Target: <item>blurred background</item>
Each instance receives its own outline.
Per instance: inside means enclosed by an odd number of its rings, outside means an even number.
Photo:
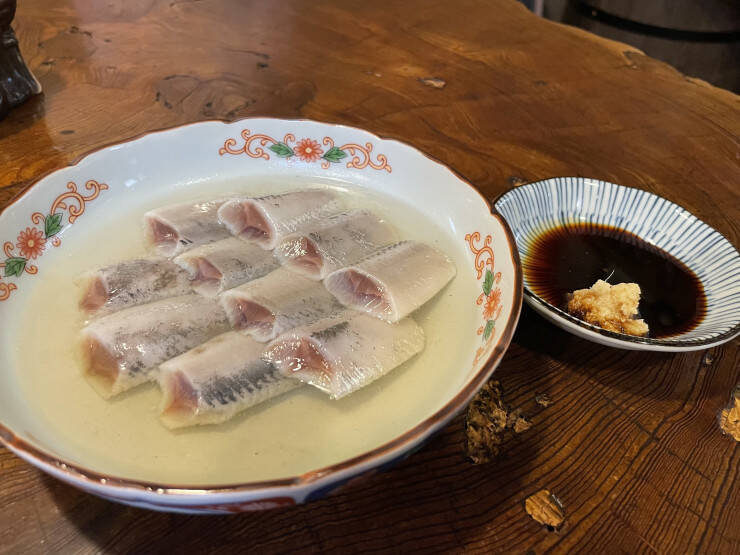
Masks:
[[[715,85],[740,93],[740,0],[520,0],[531,10],[547,19],[580,27],[603,37],[627,43],[641,50],[650,56],[665,61],[687,75],[705,80]]]

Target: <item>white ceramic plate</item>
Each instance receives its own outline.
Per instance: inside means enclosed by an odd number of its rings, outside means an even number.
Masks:
[[[561,177],[526,184],[507,191],[496,200],[495,207],[506,219],[513,230],[524,268],[527,263],[534,239],[543,231],[576,222],[608,225],[626,230],[673,256],[685,264],[701,280],[706,298],[706,313],[696,327],[678,335],[658,339],[637,337],[608,331],[587,323],[546,302],[530,288],[525,275],[525,299],[532,308],[558,326],[582,338],[612,347],[632,350],[685,351],[704,349],[729,341],[740,333],[740,255],[730,242],[718,232],[680,206],[649,192],[593,179],[574,177]]]
[[[495,369],[510,342],[521,308],[522,280],[516,247],[505,223],[474,188],[440,164],[407,145],[352,128],[307,121],[252,119],[232,123],[204,122],[155,133],[92,153],[75,165],[45,176],[0,214],[0,244],[4,251],[0,280],[0,434],[0,440],[17,455],[59,479],[97,495],[136,506],[169,511],[215,513],[254,510],[299,503],[321,497],[359,476],[385,468],[405,457],[462,409]],[[48,415],[58,408],[38,404],[33,388],[22,387],[25,359],[16,342],[29,342],[14,335],[18,329],[35,330],[41,349],[48,326],[76,326],[39,305],[37,294],[61,275],[56,269],[62,264],[84,267],[103,257],[108,242],[129,232],[120,215],[180,199],[226,182],[232,183],[274,183],[320,183],[374,194],[406,204],[436,226],[451,249],[458,271],[449,293],[463,308],[467,325],[447,348],[452,362],[435,388],[439,395],[430,400],[422,387],[409,400],[418,410],[403,417],[400,427],[374,430],[371,439],[320,468],[308,465],[299,473],[262,481],[251,474],[247,464],[238,479],[209,478],[207,483],[182,483],[175,480],[146,480],[147,466],[129,476],[85,455],[85,436],[73,437],[53,433]],[[103,403],[79,388],[77,398],[53,399],[48,403]],[[97,422],[99,433],[120,433]],[[220,431],[227,434],[244,424],[244,420]],[[135,396],[119,401],[125,406]]]

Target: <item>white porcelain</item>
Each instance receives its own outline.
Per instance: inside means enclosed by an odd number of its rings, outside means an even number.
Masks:
[[[631,350],[669,351],[673,352],[705,349],[729,341],[740,334],[740,256],[734,246],[718,232],[678,205],[649,192],[593,179],[574,177],[559,177],[531,183],[513,188],[502,195],[495,201],[495,207],[506,219],[513,231],[523,265],[526,267],[533,240],[543,231],[574,222],[584,222],[614,226],[628,231],[677,258],[696,274],[703,285],[707,303],[705,316],[695,328],[680,334],[660,339],[644,338],[611,332],[585,322],[546,302],[530,288],[524,275],[525,300],[536,311],[556,325],[582,338],[612,347]]]
[[[522,279],[516,246],[506,224],[471,185],[412,147],[353,128],[308,121],[291,121],[262,118],[229,123],[214,121],[193,124],[151,134],[92,153],[76,164],[45,176],[0,214],[0,245],[5,246],[0,281],[0,371],[0,439],[11,451],[45,472],[96,495],[138,507],[177,512],[219,513],[247,511],[301,503],[318,498],[362,475],[382,470],[408,455],[463,408],[496,368],[509,344],[519,315],[522,295]],[[134,202],[139,205],[165,190],[176,202],[178,191],[198,182],[209,182],[251,175],[343,181],[411,203],[427,217],[436,220],[460,247],[460,259],[467,261],[467,267],[458,267],[456,280],[463,280],[467,294],[458,301],[469,304],[477,320],[459,346],[458,364],[449,371],[462,386],[449,387],[446,404],[401,435],[368,452],[357,452],[355,457],[296,476],[265,482],[251,482],[217,485],[146,483],[64,460],[51,446],[35,438],[42,437],[40,421],[25,401],[15,379],[18,370],[2,344],[19,315],[25,312],[34,280],[43,280],[47,266],[87,235],[105,237],[106,216]],[[38,250],[39,243],[46,243],[43,251]]]

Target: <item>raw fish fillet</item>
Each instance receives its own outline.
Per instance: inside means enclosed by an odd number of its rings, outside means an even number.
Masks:
[[[281,263],[287,268],[315,280],[322,280],[328,273],[354,263],[385,245],[396,241],[395,233],[390,225],[370,212],[362,211],[353,211],[330,216],[320,221],[305,231],[288,236],[275,249],[276,255]]]
[[[260,248],[233,237],[225,239],[194,248],[176,257],[174,262],[188,273],[194,290],[203,295],[212,297],[225,290],[263,276],[280,266],[272,252]]]
[[[265,342],[292,328],[314,322],[322,318],[339,315],[347,310],[319,283],[289,271],[283,268],[279,268],[269,274],[223,293],[220,297],[222,305],[226,312],[233,327],[251,334],[257,341]]]
[[[455,276],[456,272],[454,265],[445,255],[426,244],[414,241],[403,241],[380,249],[354,265],[335,271],[328,275],[324,281],[325,287],[344,305],[390,322],[397,322],[424,304],[430,299]]]
[[[229,329],[228,320],[218,301],[191,294],[125,309],[93,321],[82,330],[82,347],[85,373],[100,394],[106,398],[118,394],[153,378],[154,371],[159,364],[188,350]]]
[[[147,225],[149,241],[162,256],[172,257],[194,247],[230,237],[229,231],[218,221],[218,208],[233,196],[217,199],[196,203],[186,203],[167,206],[147,212],[144,217]]]
[[[203,424],[214,424],[226,421],[239,412],[299,386],[299,382],[282,376],[272,364],[261,360],[265,345],[244,334],[232,331],[217,336],[203,344],[160,365],[159,381],[163,394],[161,406],[161,418],[166,427],[173,428]]]
[[[282,374],[312,385],[329,394],[331,398],[338,399],[359,389],[384,375],[422,350],[425,342],[423,331],[411,317],[392,324],[359,313],[350,313],[348,317],[327,319],[285,333],[271,343],[263,358],[277,367]]]
[[[339,204],[336,193],[328,190],[316,189],[252,198],[241,198],[228,201],[218,210],[219,219],[233,235],[254,242],[264,249],[271,250],[286,236],[301,230],[322,218],[339,210]]]
[[[190,282],[186,273],[170,261],[163,258],[147,258],[126,261],[101,268],[84,274],[79,281],[81,292],[79,305],[82,310],[91,315],[102,315],[126,308],[159,300],[170,297],[184,295],[191,292]]]

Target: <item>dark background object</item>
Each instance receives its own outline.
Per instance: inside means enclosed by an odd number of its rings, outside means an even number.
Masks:
[[[41,87],[26,66],[20,53],[18,42],[10,25],[15,14],[16,6],[16,0],[0,0],[0,119],[4,118],[11,109],[20,104],[32,96],[41,92]]]
[[[607,38],[627,43],[642,50],[649,55],[667,62],[689,76],[701,78],[713,84],[740,93],[740,0],[599,0],[548,0],[545,5],[545,17],[585,29]]]

